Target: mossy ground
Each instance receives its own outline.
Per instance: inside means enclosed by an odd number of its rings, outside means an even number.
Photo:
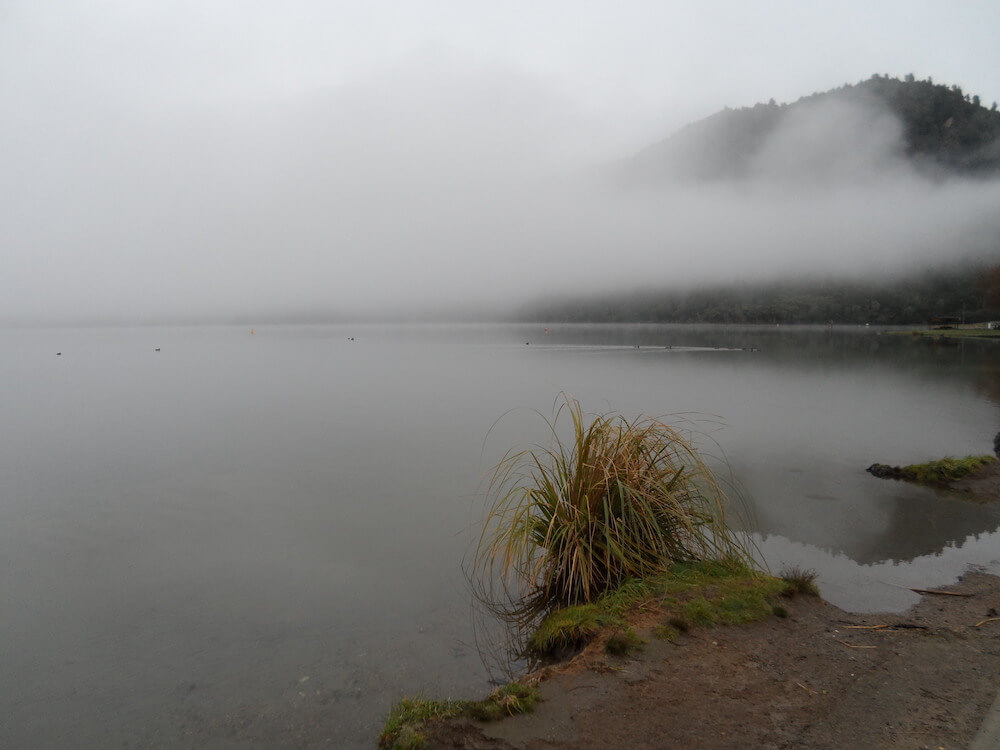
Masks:
[[[780,579],[754,570],[739,562],[706,561],[671,565],[662,575],[641,580],[631,580],[591,604],[561,608],[544,618],[528,643],[528,652],[537,657],[559,657],[566,648],[577,648],[602,635],[606,638],[606,651],[615,654],[627,653],[642,644],[630,626],[638,617],[657,620],[651,629],[655,637],[674,641],[692,626],[740,625],[787,613],[779,603],[781,598],[798,594],[816,594],[814,574],[795,570]]]
[[[464,715],[484,722],[531,711],[540,697],[536,689],[516,682],[511,682],[494,690],[486,699],[480,701],[460,700],[434,700],[419,698],[404,698],[392,707],[379,738],[378,746],[383,750],[419,750],[427,746],[428,740],[425,729],[428,723]]]

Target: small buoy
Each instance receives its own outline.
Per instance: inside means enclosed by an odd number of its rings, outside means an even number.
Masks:
[[[250,335],[254,335],[254,330],[252,327],[250,330]]]
[[[57,351],[56,356],[61,356],[62,353]]]
[[[155,352],[159,352],[162,350],[159,348],[155,348],[154,350]]]
[[[525,345],[530,345],[530,342],[525,342]]]

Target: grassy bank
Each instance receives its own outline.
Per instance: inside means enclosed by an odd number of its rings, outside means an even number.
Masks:
[[[758,571],[739,561],[702,561],[673,564],[661,574],[640,580],[630,580],[591,603],[559,608],[544,618],[529,640],[528,647],[532,655],[544,658],[564,657],[593,641],[603,642],[607,651],[617,655],[642,647],[635,634],[636,628],[651,629],[654,636],[671,640],[681,633],[696,627],[749,624],[773,615],[781,617],[787,614],[781,603],[783,598],[803,594],[818,594],[811,573],[789,572],[781,579]]]
[[[881,478],[896,479],[933,486],[944,486],[976,475],[998,460],[992,455],[980,455],[961,458],[947,457],[939,460],[899,467],[880,464],[874,464],[868,468],[869,473]]]
[[[428,741],[427,734],[428,726],[434,723],[462,716],[482,721],[490,721],[531,711],[538,699],[537,689],[516,682],[512,682],[493,691],[486,699],[478,701],[462,700],[437,700],[418,698],[404,698],[393,706],[379,737],[378,746],[384,750],[419,750],[427,746]]]
[[[593,643],[612,657],[622,657],[643,648],[644,642],[636,631],[651,632],[653,637],[673,641],[697,628],[744,625],[772,617],[788,616],[782,601],[798,595],[819,595],[811,572],[791,571],[777,578],[753,569],[739,561],[706,561],[675,564],[657,575],[644,579],[631,579],[590,603],[557,608],[541,619],[527,646],[533,656],[551,661],[568,657]],[[537,673],[499,688],[483,701],[405,698],[392,707],[378,742],[382,750],[418,750],[427,746],[437,727],[450,720],[463,718],[488,722],[531,711],[540,696],[534,685],[540,677]]]

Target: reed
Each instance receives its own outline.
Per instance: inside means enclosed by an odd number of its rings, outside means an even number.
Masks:
[[[527,620],[561,607],[592,602],[631,579],[643,579],[663,572],[671,563],[711,560],[750,562],[748,551],[726,524],[726,494],[690,439],[661,420],[643,417],[633,420],[606,414],[585,416],[578,401],[565,396],[553,420],[547,420],[552,437],[552,445],[508,453],[495,468],[489,487],[490,506],[476,556],[476,568],[481,577],[496,577],[517,593],[517,613]],[[561,420],[569,419],[568,438],[560,437]]]

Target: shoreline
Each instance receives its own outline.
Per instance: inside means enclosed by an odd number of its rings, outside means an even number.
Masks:
[[[918,605],[901,614],[852,614],[814,597],[796,597],[788,602],[788,618],[772,617],[751,625],[698,628],[672,642],[654,639],[649,629],[637,629],[646,642],[644,650],[627,657],[607,656],[601,642],[593,642],[573,658],[528,675],[543,697],[533,712],[491,723],[460,719],[432,722],[427,728],[428,748],[516,748],[683,747],[725,750],[750,747],[820,749],[850,747],[881,748],[967,748],[977,734],[992,710],[1000,681],[1000,621],[992,619],[1000,608],[1000,577],[972,571],[946,590],[958,595],[924,595]]]
[[[854,747],[919,750],[936,748],[982,750],[1000,746],[1000,577],[970,568],[955,584],[944,589],[911,589],[923,598],[903,613],[854,614],[814,596],[792,595],[767,618],[751,624],[696,627],[662,640],[662,610],[640,603],[626,614],[627,625],[607,627],[575,655],[522,676],[514,685],[536,690],[539,700],[529,711],[497,721],[479,721],[463,715],[429,721],[420,732],[428,742],[414,747],[540,750],[544,748],[672,747],[726,750],[749,747],[815,750]],[[1000,500],[1000,462],[994,460],[965,478],[930,485],[945,497],[986,504]],[[643,648],[625,655],[611,656],[608,638],[623,627],[639,635]]]

